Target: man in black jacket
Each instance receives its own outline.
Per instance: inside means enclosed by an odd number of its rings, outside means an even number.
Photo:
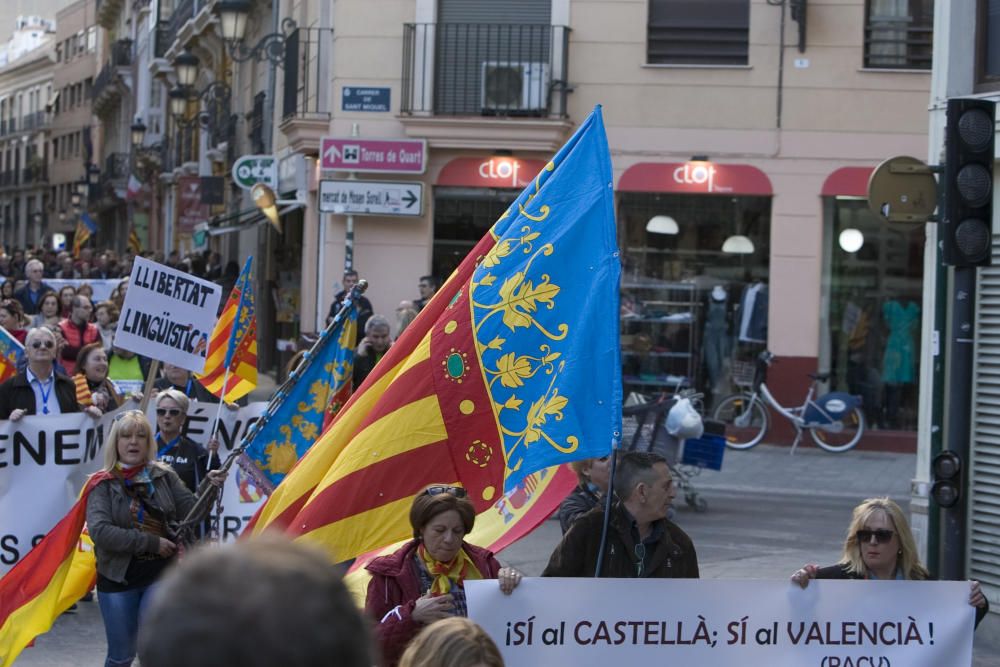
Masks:
[[[25,415],[48,415],[68,413],[81,411],[76,398],[76,388],[72,379],[55,371],[56,342],[53,333],[46,328],[35,328],[28,332],[25,341],[25,352],[28,362],[26,368],[0,385],[0,419],[18,420]],[[86,412],[96,411],[95,416],[100,416],[100,411],[90,406]]]
[[[619,499],[612,506],[604,558],[599,576],[619,578],[699,578],[697,556],[692,542],[684,531],[666,518],[676,492],[669,466],[663,457],[653,453],[627,452],[618,462],[613,489]],[[591,577],[595,575],[604,519],[604,507],[598,506],[578,519],[570,528],[554,551],[542,576],[561,577]]]
[[[51,286],[43,282],[44,264],[39,260],[33,259],[28,261],[24,268],[25,276],[28,282],[22,287],[14,292],[13,296],[20,302],[26,315],[34,315],[39,313],[41,299],[44,294],[53,290]]]
[[[340,310],[347,295],[359,281],[359,273],[355,270],[349,269],[344,272],[342,280],[344,289],[336,294],[331,304],[326,321],[328,325]],[[365,296],[361,295],[356,301],[357,317],[357,326],[354,344],[357,345],[362,333],[366,330],[367,321],[373,315],[373,307],[371,303]]]

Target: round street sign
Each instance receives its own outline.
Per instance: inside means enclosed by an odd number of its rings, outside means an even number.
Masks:
[[[272,155],[247,155],[235,160],[232,169],[232,178],[235,184],[243,189],[248,190],[258,183],[263,183],[272,189],[277,187],[278,174],[276,158]]]
[[[868,184],[868,201],[870,210],[877,216],[889,223],[925,223],[934,212],[937,206],[937,182],[929,167],[923,161],[907,156],[897,156],[884,161],[873,171]]]

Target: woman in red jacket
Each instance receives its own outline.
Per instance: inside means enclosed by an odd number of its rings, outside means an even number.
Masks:
[[[508,595],[521,580],[521,574],[513,568],[501,567],[491,551],[466,543],[463,538],[473,529],[475,510],[464,488],[448,486],[429,486],[416,496],[410,509],[410,521],[415,538],[392,554],[374,559],[365,567],[372,575],[367,591],[366,610],[374,621],[376,635],[382,648],[382,665],[395,666],[406,646],[424,626],[434,621],[454,616],[467,616],[464,581],[474,579],[498,579],[502,591]]]

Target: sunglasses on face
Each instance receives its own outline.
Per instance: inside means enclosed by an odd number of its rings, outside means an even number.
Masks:
[[[157,408],[156,411],[157,416],[161,416],[160,417],[169,415],[169,416],[173,417],[177,416],[181,414],[181,410],[176,408]]]
[[[467,494],[466,488],[440,485],[441,486],[431,486],[425,489],[423,493],[430,496],[434,496],[447,493],[456,497],[457,498],[465,498]]]
[[[892,530],[884,529],[871,530],[867,529],[863,529],[856,532],[856,537],[859,543],[870,543],[873,536],[874,536],[877,544],[884,544],[889,542],[892,538],[894,533]]]
[[[37,340],[32,343],[32,348],[37,349],[44,347],[44,348],[49,349],[53,348],[55,346],[54,342],[49,340],[43,341],[37,341]]]

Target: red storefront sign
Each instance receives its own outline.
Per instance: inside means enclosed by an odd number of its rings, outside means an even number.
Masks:
[[[524,159],[502,156],[492,157],[465,157],[453,159],[442,168],[435,184],[441,186],[524,189],[547,164],[544,160]]]
[[[832,172],[825,180],[821,192],[821,196],[847,196],[868,197],[868,182],[873,171],[874,167],[842,167]]]
[[[197,176],[184,176],[178,178],[177,213],[177,233],[192,234],[195,226],[209,218],[209,207],[201,202],[201,179]]]
[[[769,178],[759,169],[750,165],[716,163],[708,161],[690,161],[683,163],[638,163],[625,170],[620,179],[617,190],[623,192],[657,192],[670,193],[769,196],[774,192]]]

